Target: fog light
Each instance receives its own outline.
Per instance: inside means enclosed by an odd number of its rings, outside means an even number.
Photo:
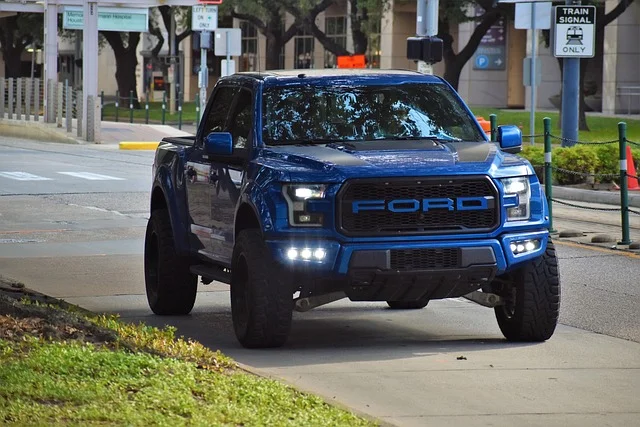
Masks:
[[[300,253],[300,255],[303,259],[308,260],[312,257],[312,251],[308,248],[304,248]]]
[[[298,250],[294,248],[292,248],[287,251],[287,257],[291,260],[293,260],[297,258],[298,256]]]
[[[527,240],[514,242],[510,243],[510,248],[513,254],[516,255],[522,254],[528,252],[534,251],[540,247],[540,240],[536,239],[531,240]]]
[[[326,254],[326,252],[324,249],[320,248],[319,248],[314,251],[314,258],[318,259],[316,260],[321,260],[325,258]]]

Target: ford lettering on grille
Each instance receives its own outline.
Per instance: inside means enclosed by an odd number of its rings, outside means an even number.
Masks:
[[[467,211],[486,210],[490,208],[490,203],[494,198],[490,196],[484,196],[480,197],[435,198],[413,199],[375,200],[360,200],[352,202],[352,213],[357,214],[366,211],[388,211],[396,213],[427,212],[435,210],[462,211]]]

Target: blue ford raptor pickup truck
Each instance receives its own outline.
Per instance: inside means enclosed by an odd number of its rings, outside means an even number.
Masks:
[[[329,69],[240,73],[220,79],[215,86],[195,137],[164,138],[155,152],[149,219],[146,233],[144,269],[148,302],[153,312],[160,315],[189,314],[194,304],[199,278],[204,285],[216,281],[229,284],[233,327],[239,343],[248,348],[281,346],[288,340],[293,310],[305,311],[345,297],[353,301],[385,301],[391,310],[423,309],[430,300],[463,297],[494,309],[500,330],[509,341],[542,341],[551,337],[557,324],[560,301],[560,283],[555,249],[548,232],[548,206],[531,164],[516,155],[521,150],[522,136],[517,126],[500,126],[495,143],[490,141],[456,91],[441,78],[410,71]]]

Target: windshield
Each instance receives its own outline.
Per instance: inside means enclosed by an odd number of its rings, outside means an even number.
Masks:
[[[444,84],[420,83],[410,83],[390,86],[378,86],[374,85],[329,87],[305,85],[287,86],[266,88],[263,94],[263,141],[270,145],[301,143],[339,142],[430,138],[457,141],[480,141],[484,140],[473,119],[453,92]]]

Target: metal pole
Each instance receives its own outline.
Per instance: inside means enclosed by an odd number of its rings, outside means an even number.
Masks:
[[[631,244],[629,225],[628,185],[626,149],[627,144],[626,135],[626,122],[618,122],[619,142],[619,157],[620,161],[619,165],[620,171],[620,182],[621,212],[622,236],[622,241],[618,242],[618,244],[625,245]]]
[[[491,135],[491,141],[496,143],[497,139],[497,115],[495,114],[490,114],[489,119],[490,117]]]
[[[13,119],[14,107],[14,99],[13,101],[14,93],[13,78],[9,78],[8,81],[8,119]]]
[[[426,36],[426,32],[427,4],[427,0],[417,0],[416,9],[416,36]],[[429,66],[426,62],[422,61],[417,61],[417,71],[422,73],[429,74]]]
[[[66,124],[67,132],[72,133],[72,122],[73,118],[72,109],[72,86],[67,85],[65,93],[66,94],[65,98],[66,116]]]
[[[115,110],[115,121],[118,122],[119,116],[119,92],[117,89],[116,93]]]
[[[4,78],[0,78],[0,120],[4,119],[5,111],[5,80]]]
[[[129,99],[129,115],[130,123],[133,123],[133,92],[134,91],[130,90]]]
[[[197,112],[198,118],[197,116],[198,121],[200,118],[199,116],[200,112],[204,110],[204,105],[206,101],[208,81],[207,53],[207,49],[201,48],[201,64],[200,71],[201,75],[200,82],[200,87],[199,102],[196,103]]]
[[[148,95],[147,95],[145,103],[145,124],[149,124],[149,100]]]
[[[199,127],[200,119],[200,97],[198,93],[197,92],[195,96],[195,100],[196,120],[196,127]]]
[[[101,91],[100,98],[101,96],[101,121],[104,120],[104,91]]]
[[[166,91],[163,92],[162,109],[162,122],[163,126],[165,124],[166,114]]]
[[[562,146],[573,146],[578,138],[579,112],[579,96],[580,74],[580,58],[563,58],[562,104]],[[577,5],[581,4],[581,0],[566,0],[566,5]]]
[[[179,115],[179,125],[178,127],[180,131],[182,128],[182,92],[181,94],[180,92],[178,101],[179,103],[178,107]]]
[[[534,1],[531,5],[531,27],[532,31],[531,36],[532,37],[531,44],[531,82],[530,91],[531,95],[530,116],[530,144],[535,145],[535,139],[533,136],[535,133],[535,113],[537,101],[536,97],[537,93],[536,68],[537,50],[537,39],[536,18],[535,14],[536,8],[536,4]]]
[[[57,119],[56,122],[58,127],[62,127],[63,108],[64,94],[64,83],[58,82],[56,94],[57,107],[56,114]]]
[[[77,105],[77,110],[76,114],[77,118],[77,136],[82,138],[83,132],[83,120],[84,108],[83,101],[84,99],[82,91],[78,91],[76,95]]]
[[[176,25],[174,13],[174,9],[175,8],[171,7],[170,12],[170,36],[169,34],[170,42],[170,66],[172,70],[172,80],[168,83],[170,83],[170,91],[169,98],[170,110],[170,114],[175,114],[176,81],[176,74],[177,74],[175,57],[176,53],[175,38],[175,29]]]
[[[34,121],[38,122],[39,120],[40,104],[40,80],[35,78],[34,83],[34,87],[33,91],[34,95]]]
[[[26,121],[30,121],[31,111],[32,95],[32,79],[27,79],[25,83],[25,119]]]
[[[544,134],[544,166],[545,194],[548,205],[549,215],[549,232],[556,232],[553,228],[552,201],[552,156],[551,133],[551,119],[547,117],[543,118]]]
[[[230,74],[230,57],[231,59],[230,52],[230,32],[226,30],[226,75],[229,76]]]
[[[22,120],[22,78],[17,78],[16,81],[16,112],[17,120]]]

